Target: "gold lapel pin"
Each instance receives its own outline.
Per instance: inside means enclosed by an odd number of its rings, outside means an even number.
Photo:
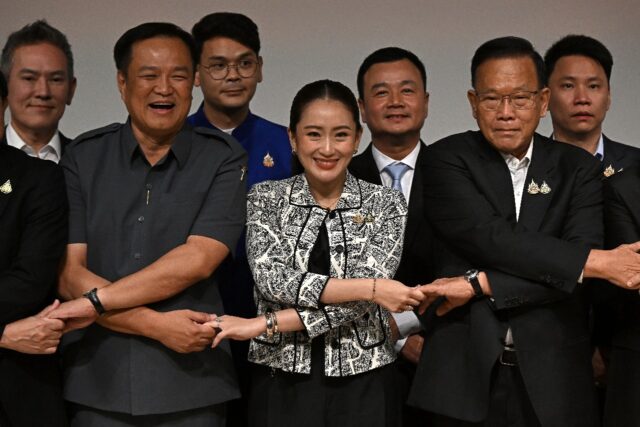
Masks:
[[[545,181],[543,180],[542,184],[540,187],[540,193],[543,194],[547,194],[551,192],[551,189]]]
[[[368,213],[365,217],[365,222],[369,223],[373,223],[374,222],[374,218],[372,214],[370,213]]]
[[[270,168],[274,166],[274,160],[271,155],[267,152],[265,156],[263,158],[263,166]]]
[[[12,186],[10,180],[8,179],[5,183],[0,186],[0,192],[4,194],[10,194],[12,191]]]
[[[603,174],[605,177],[609,177],[615,174],[616,173],[614,168],[613,168],[611,164],[604,170]]]
[[[527,192],[532,195],[540,193],[540,189],[537,183],[532,179],[529,185],[528,186]]]
[[[365,221],[365,219],[363,215],[359,213],[357,213],[353,218],[353,222],[356,224],[363,224]]]

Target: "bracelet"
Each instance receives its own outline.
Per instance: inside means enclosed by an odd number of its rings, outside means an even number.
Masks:
[[[376,288],[376,286],[377,278],[373,278],[372,291],[371,302],[375,302]]]
[[[99,315],[100,315],[104,314],[106,310],[104,308],[102,304],[97,295],[97,288],[94,288],[89,291],[83,294],[83,297],[87,298],[91,303],[98,314]]]
[[[274,326],[274,316],[272,311],[267,311],[266,313],[265,311],[266,329],[266,334],[268,338],[272,338],[274,334],[275,329]]]
[[[273,333],[275,334],[279,333],[279,329],[276,312],[271,312],[273,324]]]

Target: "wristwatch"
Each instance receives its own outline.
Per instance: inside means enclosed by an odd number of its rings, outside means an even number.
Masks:
[[[484,296],[479,280],[480,271],[476,269],[470,269],[464,274],[464,278],[472,287],[476,298],[480,298],[480,297]]]
[[[97,295],[97,288],[94,288],[90,290],[83,294],[83,297],[87,298],[91,303],[95,309],[98,314],[100,315],[104,314],[106,310],[104,308],[102,304]]]

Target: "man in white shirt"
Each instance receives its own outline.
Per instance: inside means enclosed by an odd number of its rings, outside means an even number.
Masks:
[[[6,130],[5,142],[25,152],[31,156],[58,162],[69,140],[58,131],[58,124],[64,113],[66,105],[70,105],[76,88],[76,81],[73,71],[73,57],[66,36],[42,19],[26,26],[10,35],[2,51],[0,67],[8,83],[9,93],[8,102],[11,118]]]
[[[429,94],[426,90],[426,73],[424,65],[414,53],[397,47],[387,47],[375,51],[364,60],[358,72],[357,81],[362,119],[370,130],[372,141],[363,153],[353,158],[349,169],[356,177],[397,189],[403,193],[408,204],[409,211],[401,262],[394,278],[409,286],[429,283],[435,278],[432,269],[432,243],[431,232],[423,213],[423,159],[424,145],[420,140],[420,133],[428,113]],[[420,323],[413,312],[394,314],[397,337],[396,349],[402,356],[398,365],[408,389],[422,350],[423,340]],[[405,406],[404,417],[405,426],[421,419],[414,409]]]

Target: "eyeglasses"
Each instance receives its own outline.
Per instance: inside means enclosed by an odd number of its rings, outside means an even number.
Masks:
[[[540,91],[519,91],[506,95],[502,95],[495,93],[476,94],[478,100],[478,104],[484,109],[490,111],[495,111],[499,109],[504,99],[508,101],[514,109],[523,110],[532,109],[535,105],[535,97]]]
[[[238,75],[242,78],[249,78],[254,76],[258,67],[258,62],[251,59],[243,59],[235,63],[218,62],[205,66],[201,66],[205,69],[212,79],[217,80],[225,79],[228,75],[231,68],[235,68]]]

